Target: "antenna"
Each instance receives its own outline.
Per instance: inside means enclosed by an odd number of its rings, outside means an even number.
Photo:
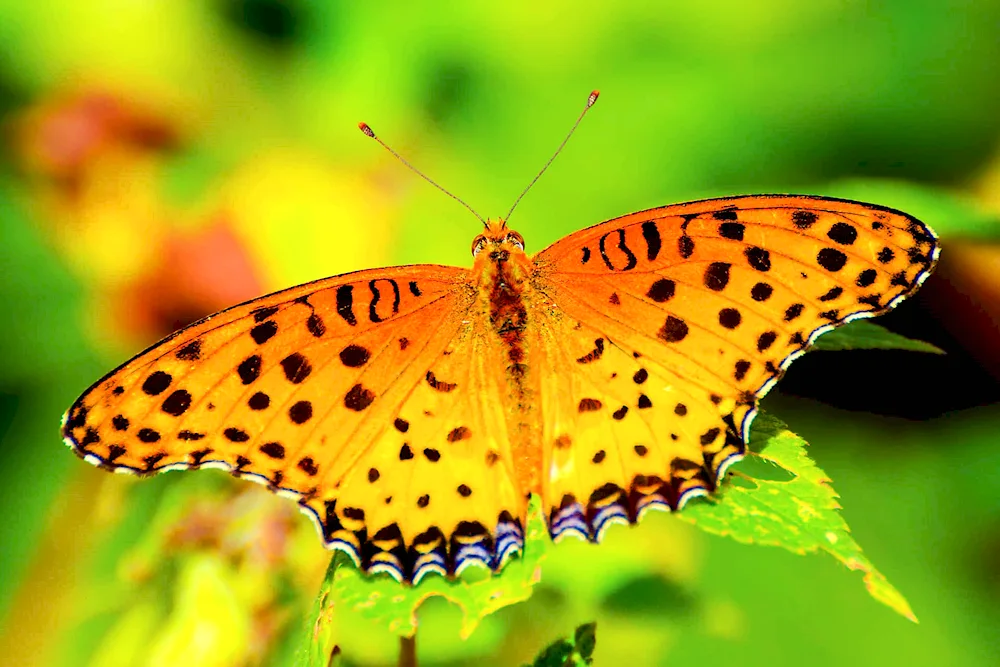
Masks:
[[[589,94],[585,107],[562,142],[551,157],[528,185],[517,198],[504,219],[505,224],[518,204],[524,196],[533,186],[552,163],[566,145],[570,138],[576,130],[586,113],[594,104],[597,100],[600,94],[598,90],[594,90]]]
[[[424,174],[405,159],[375,135],[371,127],[362,121],[358,127],[363,133],[377,142],[408,168],[435,187],[464,206],[488,228],[487,222],[466,202],[450,192]]]

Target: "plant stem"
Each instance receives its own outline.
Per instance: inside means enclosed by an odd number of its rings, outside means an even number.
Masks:
[[[415,634],[409,637],[400,637],[399,667],[417,667],[416,646],[416,638]]]

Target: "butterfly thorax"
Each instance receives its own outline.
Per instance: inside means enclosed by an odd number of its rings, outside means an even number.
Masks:
[[[507,230],[502,221],[490,221],[485,234],[477,237],[473,247],[475,258],[473,270],[481,300],[488,310],[490,327],[502,341],[507,360],[506,373],[516,391],[523,390],[522,382],[527,370],[525,362],[524,333],[527,323],[527,309],[525,305],[525,291],[528,287],[532,263],[523,250],[523,238],[516,232]]]

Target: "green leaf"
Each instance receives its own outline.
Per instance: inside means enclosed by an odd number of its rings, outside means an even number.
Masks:
[[[869,321],[857,320],[837,329],[828,332],[822,335],[816,340],[812,349],[826,351],[858,350],[865,349],[901,350],[939,354],[946,354],[943,350],[929,343],[910,339],[890,331]]]
[[[384,574],[368,576],[356,569],[348,558],[338,553],[333,558],[314,610],[310,626],[317,628],[315,635],[319,638],[324,615],[339,607],[348,608],[378,622],[399,636],[412,636],[417,630],[416,611],[423,602],[432,596],[441,596],[460,607],[463,614],[460,636],[464,639],[469,637],[482,619],[501,608],[528,599],[540,577],[540,562],[549,546],[549,539],[537,498],[533,498],[529,508],[524,553],[519,557],[512,558],[497,575],[480,568],[469,568],[458,578],[450,579],[434,574],[427,575],[417,586],[403,585]],[[310,666],[326,664],[314,661],[301,664]]]
[[[592,664],[593,660],[592,656],[596,645],[596,622],[579,625],[575,631],[573,637],[563,638],[551,644],[538,655],[530,667],[566,667]]]
[[[336,643],[333,623],[334,605],[330,602],[337,570],[344,565],[350,566],[350,559],[340,551],[335,551],[313,606],[313,610],[303,631],[296,654],[296,667],[332,667],[339,663],[340,650]]]
[[[828,477],[806,454],[806,442],[773,417],[761,413],[754,422],[747,462],[763,462],[783,468],[795,477],[786,481],[749,476],[742,461],[731,469],[735,483],[726,483],[717,497],[693,502],[677,516],[708,532],[729,537],[744,543],[779,546],[799,554],[825,551],[851,569],[863,571],[865,585],[872,596],[912,621],[918,622],[905,599],[862,553],[838,511],[840,507]]]

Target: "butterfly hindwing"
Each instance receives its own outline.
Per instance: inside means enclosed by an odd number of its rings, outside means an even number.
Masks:
[[[740,457],[758,401],[783,372],[821,333],[853,319],[882,314],[919,286],[932,269],[939,250],[933,233],[919,221],[892,209],[835,199],[775,195],[708,200],[648,210],[605,222],[559,241],[537,255],[538,286],[557,307],[551,323],[577,342],[569,346],[568,357],[595,348],[595,340],[603,340],[603,356],[584,364],[562,363],[561,372],[577,377],[562,384],[590,385],[591,426],[575,429],[571,466],[552,465],[545,502],[552,521],[583,521],[588,536],[595,539],[607,518],[616,514],[634,521],[639,509],[650,503],[676,507],[681,487],[693,491],[713,488],[728,464]],[[636,388],[622,395],[623,380],[639,372],[644,410],[639,412]],[[553,461],[560,461],[559,433],[551,432],[542,441]],[[604,464],[613,459],[634,462],[637,446],[654,465],[616,466]],[[565,526],[549,525],[555,536]]]
[[[638,338],[626,323],[613,321],[594,323],[594,314],[586,304],[561,297],[560,310],[543,328],[552,338],[543,342],[548,352],[541,393],[545,416],[542,427],[543,469],[549,473],[542,481],[541,495],[553,538],[559,539],[568,533],[598,541],[606,527],[615,521],[634,522],[648,509],[678,508],[691,497],[713,490],[715,477],[706,468],[707,461],[712,471],[734,460],[742,451],[742,445],[720,412],[734,409],[732,400],[725,405],[712,388],[684,380],[683,367],[666,365],[654,354],[646,355],[651,346]]]

